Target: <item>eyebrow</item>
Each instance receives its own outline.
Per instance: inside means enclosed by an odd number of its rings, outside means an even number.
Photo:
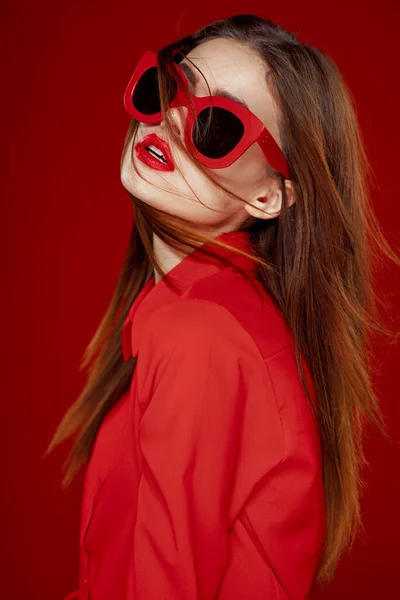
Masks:
[[[247,104],[236,96],[228,91],[221,88],[216,88],[213,95],[221,96],[227,98],[236,102],[243,106],[249,110],[250,110]],[[184,73],[189,81],[194,87],[198,80],[198,79],[194,71],[190,67],[187,63],[182,62],[177,64],[181,69]]]

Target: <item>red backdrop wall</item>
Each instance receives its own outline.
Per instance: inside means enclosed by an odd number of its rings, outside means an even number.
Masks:
[[[398,191],[399,84],[398,71],[398,5],[393,0],[323,3],[313,1],[276,3],[232,1],[218,3],[218,9],[203,3],[201,11],[181,0],[171,3],[152,3],[88,1],[5,1],[1,2],[2,110],[2,233],[0,237],[3,268],[1,300],[3,355],[1,418],[2,436],[1,514],[3,519],[1,542],[1,596],[10,600],[57,600],[77,586],[78,540],[82,476],[64,493],[60,488],[61,468],[69,448],[67,444],[45,460],[41,459],[59,419],[81,390],[85,377],[77,370],[83,351],[106,309],[127,245],[132,216],[130,201],[119,181],[119,159],[129,118],[123,109],[122,96],[138,53],[147,47],[153,49],[212,20],[242,12],[259,13],[298,33],[299,38],[319,46],[333,56],[355,95],[365,139],[380,186],[374,193],[375,208],[389,240],[399,248],[400,214]],[[398,345],[377,349],[383,367],[376,384],[395,444],[389,444],[372,428],[365,448],[370,467],[366,472],[368,486],[362,501],[366,534],[340,562],[335,581],[326,591],[315,590],[315,598],[392,599],[398,590],[399,464]],[[392,326],[399,328],[400,271],[389,264],[382,272],[378,283],[392,305]]]

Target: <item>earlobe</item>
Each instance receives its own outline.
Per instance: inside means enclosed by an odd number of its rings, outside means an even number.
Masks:
[[[247,210],[251,216],[261,219],[271,219],[276,217],[280,214],[282,207],[282,191],[280,187],[275,186],[264,196],[258,197],[250,203],[245,205]],[[294,201],[294,191],[292,183],[290,180],[285,180],[286,191],[287,193],[288,206],[292,205]]]
[[[250,215],[259,219],[271,219],[277,217],[281,209],[282,199],[282,194],[280,189],[276,186],[264,196],[260,196],[256,198],[250,203],[246,204],[246,208]]]
[[[258,219],[270,219],[274,218],[278,216],[280,211],[280,202],[277,208],[277,203],[271,201],[271,197],[268,198],[264,197],[263,198],[259,198],[251,204],[246,204],[246,208],[250,215]]]

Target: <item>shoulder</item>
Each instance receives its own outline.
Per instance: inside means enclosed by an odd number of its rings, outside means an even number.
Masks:
[[[240,273],[230,268],[198,281],[185,294],[186,299],[206,300],[226,310],[247,333],[257,346],[263,358],[267,358],[293,343],[293,336],[282,314],[265,288],[257,278],[255,274],[250,274],[248,279]]]
[[[145,337],[149,343],[159,349],[161,345],[166,348],[188,345],[190,341],[212,345],[214,352],[218,346],[236,348],[245,348],[250,352],[258,352],[264,360],[275,354],[293,343],[293,337],[282,315],[262,285],[254,278],[252,286],[240,273],[227,269],[222,272],[200,280],[188,289],[180,298],[157,309],[146,324]]]
[[[174,349],[181,348],[188,352],[200,353],[203,348],[216,353],[220,350],[235,350],[258,352],[257,347],[249,334],[230,311],[224,305],[202,298],[193,298],[189,297],[172,303],[167,304],[156,310],[149,320],[146,326],[146,339],[159,352],[163,350],[170,351]]]
[[[179,300],[158,308],[149,319],[142,337],[138,363],[137,380],[141,395],[139,402],[143,414],[152,398],[157,394],[163,393],[163,407],[164,414],[166,404],[175,412],[182,402],[191,410],[196,406],[199,414],[204,414],[208,409],[214,415],[217,405],[220,414],[229,413],[237,409],[240,413],[248,396],[254,397],[254,405],[258,404],[263,393],[262,388],[269,385],[263,359],[255,343],[246,331],[224,307],[209,301],[189,298],[183,301]]]

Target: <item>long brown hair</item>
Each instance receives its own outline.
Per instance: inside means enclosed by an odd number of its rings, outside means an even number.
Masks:
[[[399,265],[400,261],[385,239],[372,208],[370,193],[374,179],[363,142],[352,95],[333,60],[315,47],[301,42],[292,34],[271,21],[252,15],[237,15],[213,23],[160,49],[158,57],[158,74],[162,110],[169,136],[194,162],[209,180],[214,180],[179,139],[167,112],[170,80],[167,67],[174,69],[176,61],[204,41],[221,37],[231,39],[259,53],[269,70],[268,82],[280,110],[279,127],[283,152],[289,164],[296,201],[289,207],[283,177],[267,164],[266,177],[277,177],[282,187],[283,202],[280,217],[269,219],[249,218],[241,228],[249,232],[254,259],[257,264],[257,277],[281,311],[293,333],[298,368],[305,390],[310,398],[300,359],[305,357],[318,397],[317,414],[321,440],[327,524],[325,545],[316,577],[318,583],[326,583],[332,579],[340,555],[351,546],[357,533],[362,529],[359,499],[365,485],[361,470],[367,462],[363,452],[364,427],[370,421],[390,440],[372,383],[373,367],[371,348],[372,334],[383,334],[392,340],[398,337],[384,325],[377,308],[378,298],[374,283],[379,257],[383,255]],[[224,244],[195,229],[193,224],[150,206],[128,192],[133,202],[134,221],[126,257],[109,306],[82,359],[81,369],[88,368],[87,382],[82,392],[66,413],[55,433],[47,452],[74,433],[77,437],[67,461],[63,484],[67,485],[79,468],[88,461],[98,429],[105,416],[129,387],[137,359],[122,360],[121,331],[131,304],[156,269],[165,276],[153,253],[153,233],[175,248],[195,248],[206,242],[219,246]],[[139,124],[132,119],[126,135],[121,161],[133,144]],[[220,185],[223,190],[239,200],[246,201]]]

